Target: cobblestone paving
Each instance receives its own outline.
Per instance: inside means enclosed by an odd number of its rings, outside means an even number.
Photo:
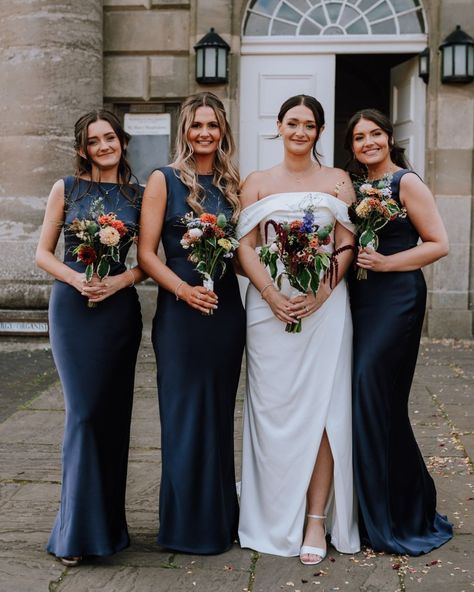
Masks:
[[[315,568],[301,566],[296,558],[281,558],[241,550],[237,545],[224,555],[207,557],[166,553],[155,545],[160,466],[160,439],[154,370],[154,357],[148,339],[144,338],[139,359],[132,430],[127,508],[132,543],[129,549],[111,558],[87,561],[78,568],[65,568],[45,552],[44,548],[58,505],[60,486],[60,453],[63,419],[62,397],[48,350],[37,342],[7,343],[0,346],[0,367],[5,387],[0,395],[2,418],[0,425],[0,592],[7,592],[312,592],[349,591],[376,592],[468,592],[474,589],[472,561],[474,536],[473,531],[474,480],[473,471],[474,447],[473,412],[474,368],[474,342],[423,340],[410,405],[415,432],[438,489],[438,510],[449,515],[455,526],[455,536],[450,543],[426,556],[414,558],[375,554],[367,550],[353,556],[342,555],[331,548],[328,559]],[[244,385],[242,380],[236,412],[236,447],[237,467],[240,472],[241,426]]]

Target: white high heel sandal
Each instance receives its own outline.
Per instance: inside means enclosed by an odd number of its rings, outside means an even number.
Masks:
[[[300,562],[304,565],[316,565],[323,561],[326,556],[327,552],[327,548],[320,548],[307,545],[303,545],[300,550]],[[309,554],[316,555],[320,556],[320,559],[315,561],[304,561],[301,556]],[[319,519],[323,520],[327,517],[322,515],[317,515],[307,514],[307,517],[313,519]],[[324,523],[324,533],[326,537],[326,527]]]

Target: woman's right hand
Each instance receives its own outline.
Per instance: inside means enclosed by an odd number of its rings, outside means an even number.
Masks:
[[[210,314],[211,310],[217,309],[218,299],[217,295],[203,286],[190,286],[189,284],[185,284],[179,288],[178,295],[179,299],[184,300],[188,305],[204,314]]]
[[[86,278],[84,273],[77,272],[71,269],[71,274],[68,280],[68,284],[73,287],[80,292],[84,296],[88,296],[83,291],[83,289],[87,284]]]
[[[287,323],[296,323],[297,319],[289,313],[289,299],[274,287],[270,286],[263,294],[263,298],[270,307],[275,317],[281,321]]]

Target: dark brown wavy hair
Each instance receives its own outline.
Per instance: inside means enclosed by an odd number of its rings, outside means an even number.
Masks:
[[[353,143],[353,132],[356,125],[362,118],[373,122],[388,135],[390,151],[390,156],[393,163],[405,169],[411,167],[405,155],[405,149],[400,145],[396,143],[393,136],[394,132],[393,124],[385,114],[376,109],[370,108],[358,111],[352,116],[347,125],[344,143],[344,147],[351,155],[345,166],[346,170],[356,175],[367,175],[367,168],[355,158],[352,147]]]
[[[76,184],[82,176],[89,176],[92,180],[92,174],[93,162],[88,153],[88,126],[100,120],[108,122],[117,136],[121,147],[121,155],[118,167],[117,183],[121,185],[121,191],[127,198],[136,197],[139,189],[131,187],[138,182],[133,175],[130,165],[127,160],[126,153],[127,146],[131,137],[125,130],[115,114],[105,109],[96,109],[88,112],[80,117],[76,122],[74,128],[74,147],[76,152],[75,171],[74,175]]]
[[[282,104],[279,112],[277,118],[280,123],[282,123],[284,117],[291,108],[301,105],[303,105],[310,109],[314,116],[317,129],[317,135],[312,148],[312,152],[314,159],[320,164],[319,156],[323,156],[317,152],[316,146],[321,134],[323,128],[325,124],[325,119],[324,110],[320,102],[315,98],[309,95],[301,94],[300,95],[296,95],[289,98]]]

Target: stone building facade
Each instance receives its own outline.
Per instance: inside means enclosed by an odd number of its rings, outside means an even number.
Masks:
[[[441,84],[439,44],[460,24],[467,34],[474,36],[474,12],[471,0],[248,0],[0,0],[0,287],[0,321],[38,311],[39,317],[47,306],[50,280],[34,267],[34,253],[47,194],[54,181],[72,170],[72,126],[81,113],[103,104],[122,116],[163,114],[173,144],[177,110],[184,97],[208,87],[225,101],[240,149],[240,158],[243,175],[277,157],[279,146],[263,141],[272,134],[276,102],[299,91],[311,91],[323,100],[328,122],[322,146],[326,163],[342,164],[341,133],[350,113],[364,106],[377,106],[393,113],[401,141],[406,141],[409,155],[435,194],[450,237],[450,256],[426,270],[429,292],[426,332],[432,336],[472,337],[473,326],[474,274],[474,84]],[[204,87],[196,83],[194,46],[212,27],[231,46],[227,84]],[[418,53],[427,45],[430,50],[430,76],[427,86],[413,73]],[[155,288],[142,288],[143,302],[152,301]]]

